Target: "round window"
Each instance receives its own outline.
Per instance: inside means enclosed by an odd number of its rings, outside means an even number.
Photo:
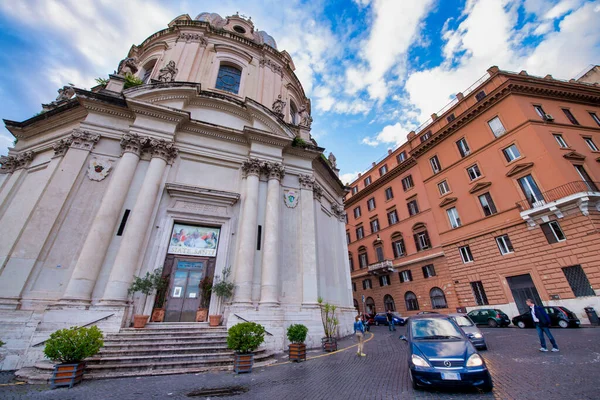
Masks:
[[[237,25],[233,27],[234,31],[235,31],[241,34],[245,34],[246,32],[246,30],[241,26]]]

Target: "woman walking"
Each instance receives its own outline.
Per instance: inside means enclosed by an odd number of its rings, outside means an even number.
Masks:
[[[365,331],[365,327],[359,315],[355,316],[354,330],[358,343],[358,350],[357,355],[361,356],[365,356],[367,355],[363,353],[363,343]]]

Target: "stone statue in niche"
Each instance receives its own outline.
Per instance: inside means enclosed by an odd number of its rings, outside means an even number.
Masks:
[[[178,70],[176,67],[176,64],[172,59],[168,64],[159,71],[158,80],[166,83],[175,81],[175,77],[176,77]]]
[[[333,170],[337,168],[337,165],[336,158],[332,152],[330,152],[328,158],[329,163]]]
[[[283,110],[286,106],[286,102],[282,100],[282,96],[278,94],[278,97],[273,104],[272,107],[273,112],[277,114],[278,116],[283,117]]]
[[[308,111],[306,107],[304,107],[299,111],[300,119],[300,124],[298,125],[304,126],[308,128],[310,128],[313,120]]]
[[[136,57],[129,57],[120,61],[119,65],[118,66],[117,73],[122,76],[124,76],[128,74],[134,74],[138,71],[138,67],[137,66],[138,62]]]
[[[62,103],[72,98],[75,94],[74,85],[70,84],[58,89],[58,95],[54,101],[48,104],[42,104],[42,108],[45,112],[53,109],[57,107]]]

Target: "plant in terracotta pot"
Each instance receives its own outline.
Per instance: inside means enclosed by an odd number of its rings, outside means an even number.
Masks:
[[[151,273],[147,271],[145,277],[135,277],[128,291],[129,295],[138,292],[144,295],[144,300],[140,302],[138,308],[143,309],[147,296],[153,293],[161,285],[162,279],[160,270],[156,269]],[[148,315],[144,315],[140,312],[134,314],[134,328],[144,328],[150,316]]]
[[[228,267],[223,270],[223,275],[221,279],[218,274],[215,276],[214,283],[212,287],[212,291],[220,298],[224,300],[231,298],[233,294],[235,288],[235,284],[228,281],[231,274],[231,269],[232,268]],[[216,326],[220,325],[221,321],[221,314],[217,315],[209,315],[209,326]]]
[[[318,301],[321,311],[321,317],[325,335],[322,339],[322,346],[323,350],[329,352],[333,351],[337,351],[337,328],[339,324],[339,321],[335,315],[337,308],[336,306],[328,303],[324,303],[322,298],[319,296]]]
[[[161,277],[156,283],[156,295],[155,302],[151,318],[151,322],[163,322],[165,314],[165,307],[167,291],[169,282],[168,277]]]
[[[200,306],[197,311],[196,316],[196,322],[205,322],[208,318],[208,312],[212,290],[213,282],[211,277],[205,276],[199,283],[200,294],[201,298]]]
[[[235,351],[234,358],[234,371],[239,374],[252,371],[254,351],[264,342],[265,329],[262,325],[252,322],[244,322],[232,326],[228,331],[227,342],[228,348]]]
[[[98,327],[93,326],[88,328],[83,327],[79,328],[75,327],[67,329],[61,329],[51,334],[45,345],[44,352],[45,356],[55,362],[54,369],[51,379],[52,388],[60,386],[67,386],[72,387],[83,379],[85,364],[83,360],[96,354],[103,345],[103,337],[102,333]]]
[[[298,362],[306,360],[306,348],[305,341],[308,333],[308,329],[305,325],[299,324],[293,324],[288,327],[287,332],[287,338],[291,343],[288,345],[289,349],[289,360]]]

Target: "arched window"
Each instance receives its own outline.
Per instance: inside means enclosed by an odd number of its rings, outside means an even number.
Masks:
[[[419,308],[418,301],[416,296],[413,292],[409,291],[405,293],[405,302],[407,311],[412,311],[419,310]]]
[[[428,234],[427,229],[425,224],[421,223],[418,223],[413,226],[413,235],[417,251],[425,250],[431,248],[431,243]]]
[[[228,65],[220,65],[219,70],[215,87],[218,89],[230,92],[236,94],[239,92],[240,83],[241,79],[241,70],[236,67]]]
[[[366,312],[369,314],[375,314],[376,312],[375,304],[373,298],[369,297],[366,300]]]
[[[393,253],[395,258],[401,257],[406,255],[406,251],[403,237],[401,233],[399,232],[394,232],[391,237]]]
[[[394,301],[392,296],[390,295],[385,295],[384,298],[384,307],[386,311],[396,311],[396,309]]]
[[[430,294],[432,309],[441,309],[446,308],[448,307],[444,293],[440,288],[436,287],[435,287],[431,289]]]
[[[291,124],[296,125],[298,124],[298,110],[294,102],[290,101],[290,120]]]
[[[358,248],[359,266],[360,269],[367,268],[368,266],[368,259],[365,246],[362,246]]]
[[[353,301],[354,307],[357,311],[358,313],[359,309],[359,304],[357,300],[355,298]]]
[[[138,76],[143,82],[145,84],[150,83],[150,79],[154,68],[156,63],[156,59],[155,59],[148,62],[143,66],[141,71],[139,71]]]

